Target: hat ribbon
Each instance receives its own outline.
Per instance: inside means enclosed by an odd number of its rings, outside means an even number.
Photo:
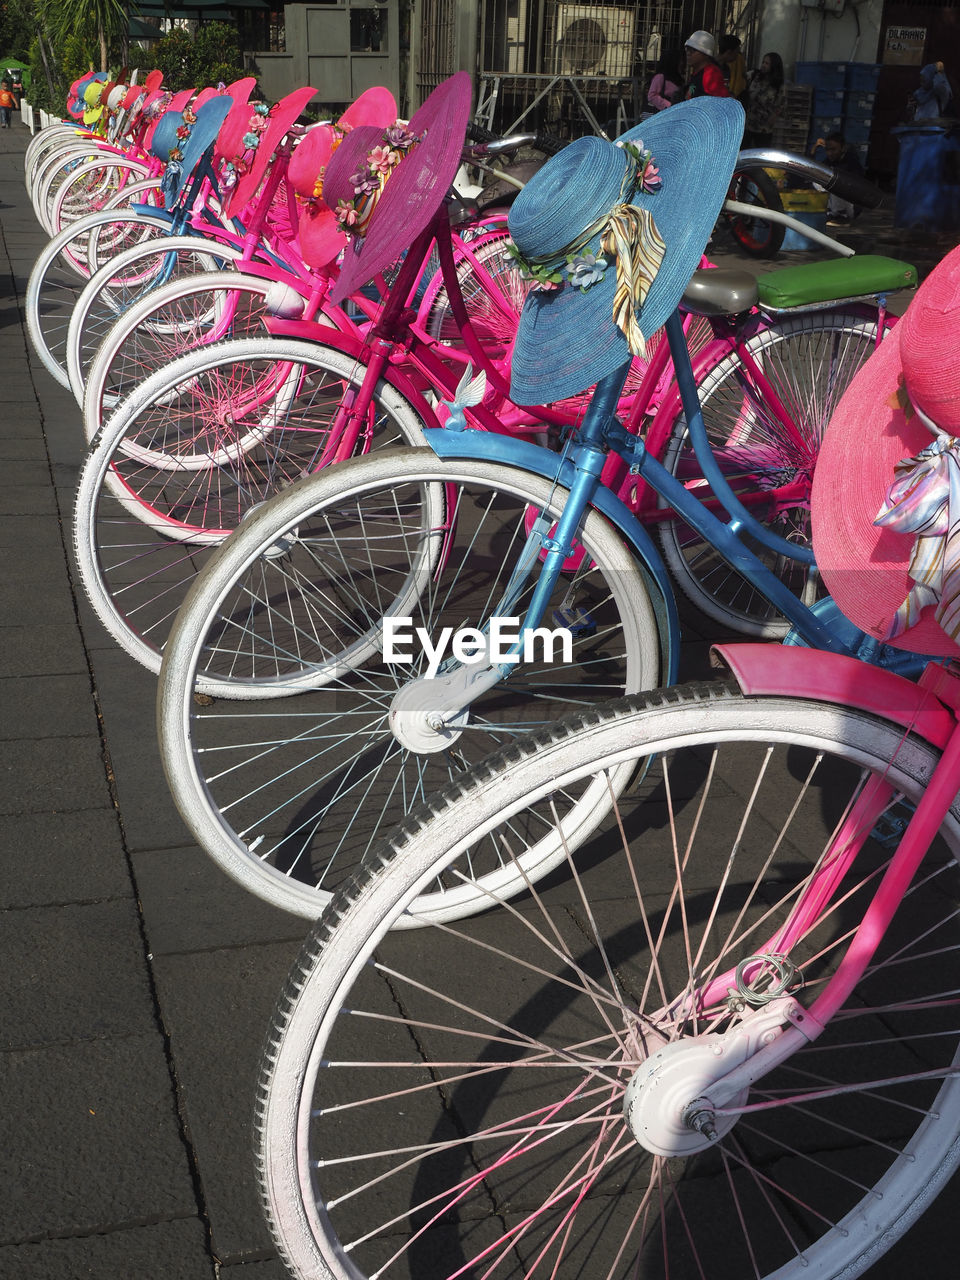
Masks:
[[[950,638],[960,644],[960,437],[942,435],[914,456],[899,460],[894,469],[896,478],[889,488],[874,524],[899,532],[916,534],[907,571],[914,584],[897,610],[883,638],[893,640],[918,623],[924,607],[934,605],[936,621]]]

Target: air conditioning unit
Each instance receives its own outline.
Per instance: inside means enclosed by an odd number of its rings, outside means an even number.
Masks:
[[[623,8],[569,3],[558,3],[553,18],[553,72],[558,74],[600,76],[610,78],[624,78],[632,75],[634,64],[635,11]]]

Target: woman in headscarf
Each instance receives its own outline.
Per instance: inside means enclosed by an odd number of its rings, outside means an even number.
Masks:
[[[942,62],[936,62],[922,67],[920,74],[920,84],[911,96],[916,105],[914,120],[934,119],[944,115],[953,97],[953,93]]]

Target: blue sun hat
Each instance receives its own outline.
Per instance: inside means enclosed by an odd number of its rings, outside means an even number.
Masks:
[[[230,95],[217,95],[195,110],[189,103],[179,110],[168,109],[158,123],[150,143],[150,148],[154,155],[166,162],[166,167],[161,184],[165,207],[169,209],[175,205],[188,181],[207,150],[211,148],[224,121],[234,104]]]
[[[521,313],[512,359],[510,396],[517,404],[544,404],[578,394],[644,351],[645,341],[671,316],[699,262],[726,195],[742,139],[744,112],[737,100],[705,97],[682,102],[633,128],[613,143],[592,136],[576,140],[542,167],[514,202],[508,220],[520,272],[535,282]]]
[[[233,98],[226,93],[206,101],[195,113],[195,122],[189,126],[189,132],[182,140],[182,158],[172,183],[171,200],[167,202],[168,206],[178,200],[187,182],[207,151],[212,148],[221,127],[234,105]]]

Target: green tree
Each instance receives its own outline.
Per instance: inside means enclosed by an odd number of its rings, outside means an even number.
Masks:
[[[123,0],[37,0],[39,14],[48,34],[59,49],[70,35],[94,39],[99,47],[99,70],[107,71],[109,67],[110,44],[113,39],[125,40],[129,19]]]
[[[0,6],[0,55],[19,59],[26,62],[29,58],[31,45],[36,35],[37,19],[33,0],[4,0]]]
[[[214,85],[220,80],[228,83],[245,75],[237,32],[226,23],[215,22],[202,25],[193,37],[181,29],[174,29],[154,45],[150,57],[153,64],[163,72],[165,86],[173,90]]]

